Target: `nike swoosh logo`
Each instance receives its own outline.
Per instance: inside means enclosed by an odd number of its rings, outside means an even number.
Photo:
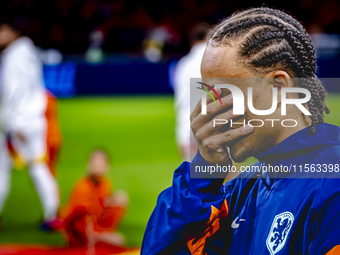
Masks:
[[[237,223],[237,222],[239,218],[238,216],[237,218],[235,218],[231,225],[231,228],[235,229],[239,227],[239,223]],[[247,221],[244,219],[240,219],[239,222],[243,221]]]

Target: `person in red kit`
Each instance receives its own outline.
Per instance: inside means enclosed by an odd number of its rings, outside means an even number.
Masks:
[[[128,203],[128,195],[123,191],[118,191],[112,194],[112,186],[111,182],[106,176],[110,166],[107,154],[101,150],[94,150],[90,156],[88,166],[88,174],[77,182],[62,213],[64,221],[64,228],[66,236],[70,246],[85,246],[89,248],[93,248],[98,244],[103,243],[118,246],[123,246],[125,242],[124,236],[117,232],[118,226],[125,215]]]

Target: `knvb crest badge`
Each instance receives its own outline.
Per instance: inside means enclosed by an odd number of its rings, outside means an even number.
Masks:
[[[292,213],[287,211],[280,214],[276,215],[274,219],[269,233],[266,242],[267,247],[270,252],[271,255],[274,255],[278,253],[284,246],[286,242],[288,235],[293,223],[294,219],[294,217]]]

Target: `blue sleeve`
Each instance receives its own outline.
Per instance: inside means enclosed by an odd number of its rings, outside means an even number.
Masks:
[[[321,198],[321,201],[325,201],[320,203],[321,209],[317,211],[314,220],[313,226],[311,234],[316,233],[312,237],[312,242],[310,245],[309,254],[313,255],[334,254],[340,254],[340,192],[339,185],[340,179],[324,179],[323,190],[321,195],[328,196],[326,201]]]
[[[141,253],[142,255],[163,254],[192,254],[194,251],[199,253],[204,247],[206,237],[213,234],[216,228],[218,218],[225,217],[228,213],[228,208],[223,187],[223,179],[202,179],[190,178],[190,166],[199,165],[208,165],[198,152],[191,165],[187,162],[182,163],[180,167],[175,171],[172,186],[161,193],[158,198],[156,206],[149,220],[144,236]]]

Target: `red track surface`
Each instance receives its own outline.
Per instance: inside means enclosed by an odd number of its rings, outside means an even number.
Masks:
[[[63,247],[57,248],[40,246],[26,245],[4,245],[0,247],[0,255],[88,255],[86,248],[81,248]],[[138,251],[140,249],[132,249],[110,246],[108,247],[96,247],[95,251],[95,255],[101,255],[118,254],[127,255],[131,254],[132,255],[139,254]]]

